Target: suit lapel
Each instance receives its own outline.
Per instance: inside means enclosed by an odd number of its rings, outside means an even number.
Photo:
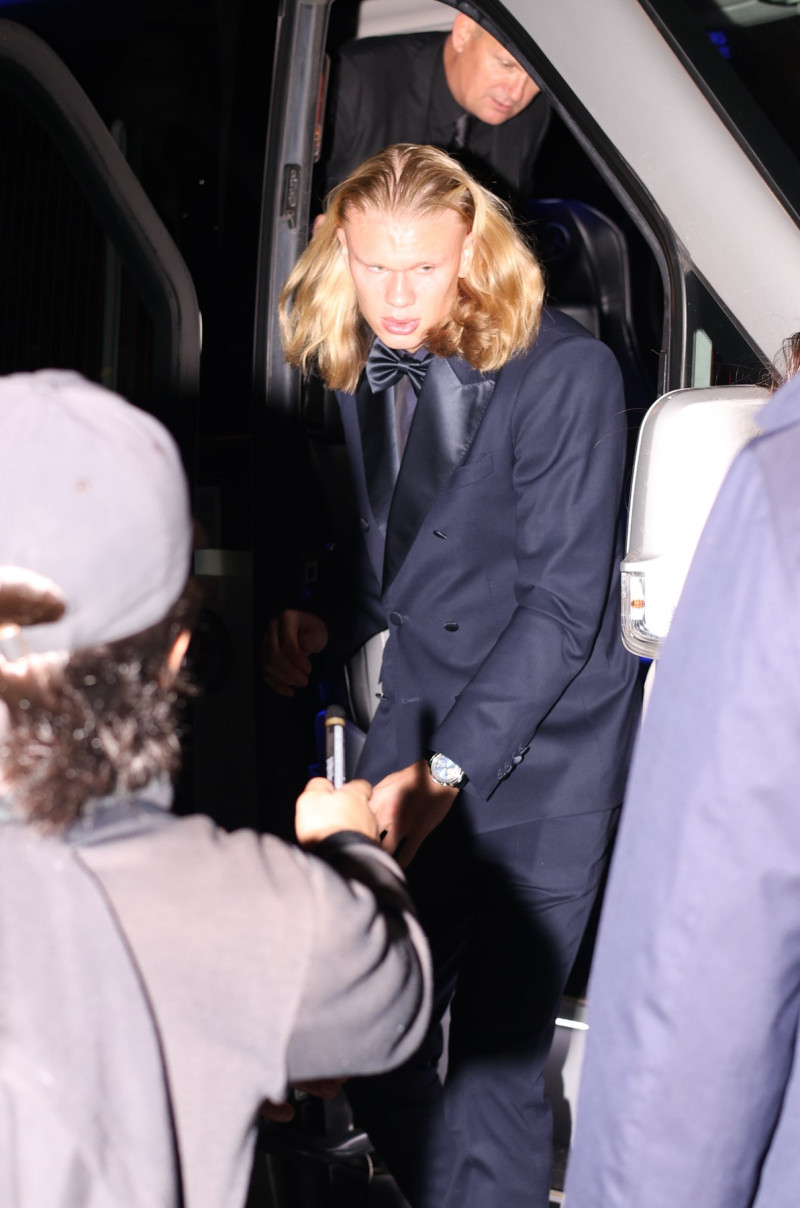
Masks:
[[[367,492],[371,508],[381,534],[385,538],[388,517],[399,466],[395,418],[395,392],[393,387],[373,395],[365,375],[363,375],[356,392],[356,407],[361,437],[361,443]]]
[[[388,520],[383,572],[383,590],[392,582],[404,560],[433,502],[445,487],[453,471],[465,459],[491,398],[496,378],[494,374],[480,374],[461,360],[433,358],[418,401],[395,488]]]
[[[378,521],[373,512],[368,490],[363,441],[363,425],[367,418],[365,413],[373,398],[364,378],[353,396],[337,392],[345,434],[348,454],[355,493],[365,540],[378,584],[381,580],[384,554],[384,536],[380,530]]]

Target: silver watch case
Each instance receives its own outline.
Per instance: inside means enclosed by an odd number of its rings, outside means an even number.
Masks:
[[[443,753],[439,752],[432,755],[429,760],[429,766],[431,775],[436,782],[444,787],[459,787],[465,779],[465,774],[462,768]]]

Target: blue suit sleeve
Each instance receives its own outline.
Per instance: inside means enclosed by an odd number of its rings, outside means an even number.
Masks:
[[[609,610],[614,611],[613,630],[618,640],[618,607],[610,603],[610,592],[616,588],[620,503],[625,460],[626,420],[621,375],[608,347],[581,334],[559,340],[533,359],[519,384],[512,415],[515,556],[516,562],[515,607],[510,620],[435,733],[433,745],[464,765],[474,789],[488,799],[501,776],[511,771],[514,754],[525,752],[541,723],[589,661],[604,623],[609,627]]]

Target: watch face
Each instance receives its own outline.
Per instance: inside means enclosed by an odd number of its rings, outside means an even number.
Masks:
[[[430,759],[430,769],[435,780],[446,786],[456,786],[464,776],[461,767],[442,753],[437,753]]]

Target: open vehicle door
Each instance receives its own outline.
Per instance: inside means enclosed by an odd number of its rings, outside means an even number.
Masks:
[[[5,270],[17,288],[2,290],[7,311],[0,326],[1,370],[6,371],[65,364],[153,409],[181,402],[187,409],[193,406],[198,386],[202,325],[194,286],[185,263],[113,137],[70,72],[46,44],[32,32],[12,22],[0,21],[0,109],[4,131],[2,175],[5,182],[3,220],[0,229]]]

